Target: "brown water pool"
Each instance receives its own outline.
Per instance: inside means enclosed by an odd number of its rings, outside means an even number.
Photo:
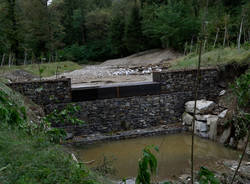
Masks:
[[[190,164],[191,142],[191,135],[183,134],[179,134],[175,135],[170,135],[150,137],[145,137],[133,139],[117,141],[79,147],[74,147],[74,150],[77,154],[80,160],[84,162],[94,160],[96,161],[88,167],[95,167],[103,161],[104,156],[113,161],[113,166],[117,172],[111,176],[116,179],[137,177],[138,161],[142,154],[143,148],[148,145],[154,145],[159,147],[159,153],[155,154],[158,160],[158,170],[156,180],[162,180],[168,178],[174,178],[183,174],[189,173]],[[197,169],[201,166],[205,166],[211,169],[220,170],[224,169],[222,162],[223,159],[228,159],[233,160],[239,158],[240,152],[226,148],[222,145],[211,141],[195,137],[195,168]]]

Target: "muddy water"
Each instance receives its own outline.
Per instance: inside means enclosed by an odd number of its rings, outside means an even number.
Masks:
[[[88,165],[91,167],[96,167],[103,159],[103,155],[110,159],[115,159],[113,162],[113,166],[116,170],[116,174],[112,176],[116,179],[125,178],[123,177],[130,178],[135,177],[137,173],[138,161],[142,154],[142,149],[147,145],[155,145],[159,147],[160,151],[156,154],[158,159],[158,170],[157,179],[160,180],[168,178],[173,178],[182,174],[189,173],[190,161],[189,163],[191,143],[191,135],[180,134],[178,135],[171,135],[141,138],[98,144],[75,148],[74,151],[76,151],[81,161],[86,161],[95,160],[94,164]],[[214,142],[196,137],[195,140],[195,166],[197,169],[201,166],[206,166],[211,169],[219,170],[223,170],[222,159],[237,159],[239,156],[239,152],[228,149]]]

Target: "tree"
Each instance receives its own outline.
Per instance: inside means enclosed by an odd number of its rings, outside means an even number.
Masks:
[[[126,47],[123,41],[124,37],[125,25],[125,21],[123,16],[121,15],[116,15],[112,20],[110,27],[110,31],[109,29],[110,34],[109,36],[111,44],[113,54],[117,56],[123,57],[122,56],[124,55]]]
[[[160,39],[163,47],[171,47],[177,49],[182,50],[186,41],[191,41],[193,34],[193,36],[197,35],[200,29],[200,19],[198,19],[193,15],[189,12],[192,12],[191,6],[188,4],[186,4],[182,1],[179,2],[175,1],[171,1],[167,6],[156,6],[154,5],[144,9],[143,16],[143,34],[152,39]]]
[[[126,47],[129,53],[133,53],[141,51],[143,47],[142,32],[141,23],[141,19],[138,6],[136,5],[134,5],[131,11],[128,21],[126,25],[125,32],[125,37],[124,42],[125,40]]]

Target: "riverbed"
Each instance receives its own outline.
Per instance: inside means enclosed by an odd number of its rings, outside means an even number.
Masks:
[[[144,137],[133,139],[110,142],[100,143],[92,145],[88,145],[79,147],[74,147],[74,151],[82,162],[94,161],[89,167],[95,168],[103,162],[104,157],[107,159],[115,170],[115,173],[111,173],[111,177],[118,180],[124,178],[133,178],[137,176],[138,162],[139,158],[141,157],[143,148],[148,145],[154,145],[159,147],[159,152],[154,152],[158,160],[158,170],[156,180],[173,179],[183,174],[189,173],[190,164],[191,142],[191,136],[187,134],[179,134],[175,135],[168,135],[149,137]],[[201,166],[205,166],[211,169],[222,172],[226,169],[221,162],[225,159],[234,160],[238,160],[240,153],[238,151],[226,148],[224,146],[206,139],[195,137],[195,167],[197,170]]]

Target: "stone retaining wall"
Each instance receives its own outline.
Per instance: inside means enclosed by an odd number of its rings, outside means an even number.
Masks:
[[[97,132],[106,133],[124,130],[137,129],[145,128],[179,122],[184,109],[184,103],[194,99],[194,83],[196,75],[196,70],[188,70],[186,71],[181,71],[159,72],[153,74],[153,82],[158,82],[160,86],[153,95],[151,90],[143,96],[139,96],[135,94],[137,88],[131,93],[123,95],[123,98],[114,98],[93,100],[77,102],[76,103],[82,107],[82,111],[78,114],[79,118],[87,122],[85,125],[76,127],[70,125],[66,128],[79,134],[91,134]],[[72,102],[71,93],[71,85],[70,79],[62,79],[64,80],[51,81],[16,83],[9,84],[12,88],[27,96],[36,103],[44,106],[47,113],[51,112],[55,109],[62,109]],[[199,99],[213,99],[218,96],[220,89],[218,86],[218,81],[219,75],[217,69],[201,69],[201,78],[199,94]],[[128,98],[129,94],[134,94]]]
[[[179,71],[159,72],[153,73],[153,81],[155,82],[159,82],[161,85],[161,92],[164,93],[178,92],[189,91],[193,91],[194,89],[194,84],[196,77],[197,70],[177,70]],[[206,90],[210,90],[217,89],[219,80],[219,72],[217,69],[213,68],[204,68],[206,69],[201,69],[200,75],[201,73],[201,75],[199,88],[205,91]]]
[[[12,83],[8,84],[9,87],[25,96],[29,98],[34,102],[39,105],[44,105],[60,103],[67,103],[72,101],[71,98],[71,80],[69,79],[61,79],[57,80],[52,80],[40,81],[26,82]]]
[[[159,125],[165,125],[178,122],[181,122],[181,116],[184,111],[184,102],[194,99],[194,93],[190,91],[186,92],[181,92],[157,95],[145,96],[137,96],[126,98],[117,98],[100,100],[79,102],[75,103],[81,106],[82,110],[79,115],[79,118],[87,122],[85,125],[75,127],[73,126],[66,127],[70,132],[74,132],[79,135],[82,134],[90,134],[98,132],[104,133],[113,132],[124,130],[137,129],[152,127]],[[52,106],[47,106],[48,113],[49,112],[54,109],[62,109],[66,107],[67,103],[65,104],[56,104]],[[206,98],[208,93],[214,93],[214,91],[199,91],[199,98]]]

